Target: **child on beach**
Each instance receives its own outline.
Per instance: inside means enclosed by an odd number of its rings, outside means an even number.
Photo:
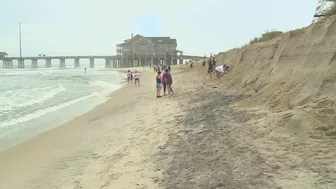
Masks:
[[[127,72],[127,82],[129,83],[131,80],[131,76],[132,74],[129,69]]]
[[[161,96],[160,97],[161,90],[161,83],[162,85],[161,72],[159,71],[158,70],[156,78],[156,82],[157,96],[155,97],[160,98]]]
[[[135,73],[131,72],[131,83],[133,83],[134,74]]]
[[[135,86],[140,86],[140,77],[139,79],[140,75],[136,70],[134,74]]]

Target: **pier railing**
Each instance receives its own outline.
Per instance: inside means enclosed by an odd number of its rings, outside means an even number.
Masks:
[[[59,68],[66,68],[65,60],[72,59],[74,60],[74,67],[76,68],[80,67],[80,59],[89,59],[90,63],[90,68],[95,68],[95,59],[105,59],[105,68],[113,68],[132,67],[143,66],[156,65],[161,63],[174,65],[175,64],[179,64],[183,63],[183,60],[188,59],[204,59],[200,56],[194,56],[184,55],[178,56],[156,55],[149,56],[147,55],[113,55],[111,56],[48,56],[26,57],[0,57],[0,61],[3,61],[2,68],[13,68],[13,61],[18,61],[18,68],[25,68],[25,61],[31,60],[31,68],[38,68],[38,60],[45,60],[45,68],[52,68],[51,60],[59,59]]]

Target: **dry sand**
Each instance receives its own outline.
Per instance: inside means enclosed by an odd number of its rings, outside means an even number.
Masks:
[[[205,69],[201,66],[201,62],[195,63],[193,70],[184,65],[172,67],[176,96],[155,99],[154,74],[151,70],[144,70],[140,88],[129,85],[112,94],[109,101],[99,106],[92,111],[60,127],[51,130],[20,145],[0,153],[0,188],[82,189],[109,188],[114,189],[133,188],[184,189],[259,189],[274,188],[279,189],[336,188],[336,63],[335,46],[336,18],[331,18],[325,22],[287,33],[272,41],[251,45],[221,53],[216,57],[218,64],[224,63],[230,65],[231,71],[220,79],[209,79]]]

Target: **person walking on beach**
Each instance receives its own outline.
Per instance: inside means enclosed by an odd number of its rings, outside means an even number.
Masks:
[[[135,70],[134,76],[135,86],[139,86],[140,88],[140,74],[136,71]]]
[[[213,67],[216,67],[216,61],[214,56],[213,58],[213,62],[212,60],[213,64]]]
[[[133,83],[134,74],[135,73],[131,72],[131,83]]]
[[[166,90],[167,82],[166,84],[167,76],[166,78],[168,71],[169,70],[166,70],[162,73],[161,80],[163,87],[164,97],[166,94]]]
[[[129,83],[131,80],[131,76],[132,74],[129,69],[127,72],[127,82]]]
[[[208,72],[210,76],[210,78],[212,78],[213,66],[214,68],[212,60],[210,57],[208,64]]]
[[[161,94],[161,88],[162,82],[161,75],[161,71],[158,71],[157,74],[156,78],[156,82],[157,96],[155,97],[160,98],[161,97],[160,92]]]
[[[165,82],[167,86],[168,91],[168,95],[173,94],[172,86],[173,82],[172,76],[171,75],[168,71],[168,68],[166,71],[166,81]]]

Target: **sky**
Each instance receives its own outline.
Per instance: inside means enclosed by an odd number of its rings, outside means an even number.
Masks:
[[[267,30],[274,30],[287,31],[311,25],[313,15],[317,4],[317,0],[239,0],[171,0],[167,1],[151,0],[31,0],[0,0],[0,52],[6,52],[11,56],[19,56],[19,22],[22,22],[22,50],[23,56],[36,56],[42,53],[50,56],[67,55],[115,55],[117,44],[130,37],[132,33],[147,36],[168,36],[177,39],[178,49],[184,51],[184,54],[201,56],[224,51],[245,45],[250,39],[260,35]]]

